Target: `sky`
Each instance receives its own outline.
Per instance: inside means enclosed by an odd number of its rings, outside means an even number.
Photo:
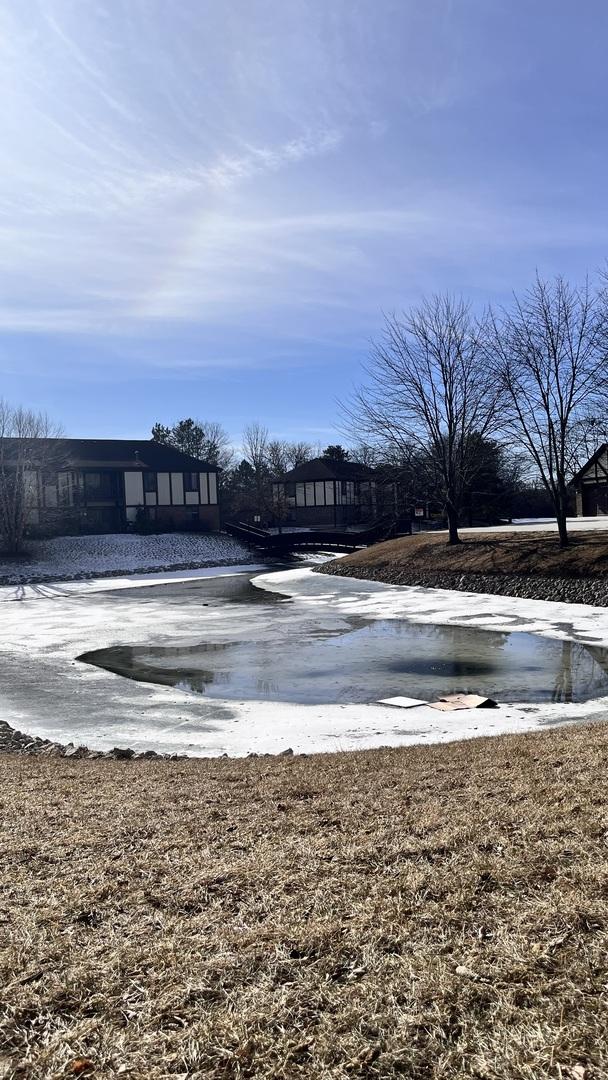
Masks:
[[[0,231],[0,396],[45,411],[71,436],[146,438],[153,423],[191,416],[221,421],[236,442],[244,425],[256,419],[277,437],[325,443],[339,439],[338,401],[356,384],[385,312],[398,311],[435,292],[463,293],[475,307],[505,302],[539,273],[577,278],[604,265],[608,253],[607,172],[608,5],[602,0],[303,0],[0,0]]]

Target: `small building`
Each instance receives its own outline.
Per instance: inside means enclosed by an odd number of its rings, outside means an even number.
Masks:
[[[283,525],[318,528],[327,528],[355,524],[362,524],[372,521],[376,515],[376,483],[373,469],[361,463],[337,460],[321,457],[297,466],[281,478],[272,482],[272,496],[276,520]]]
[[[174,448],[151,440],[64,439],[41,439],[38,456],[35,444],[39,440],[31,440],[28,448],[30,488],[34,496],[29,501],[29,522],[31,526],[64,534],[83,532],[90,533],[124,531],[143,520],[162,530],[196,529],[217,531],[220,525],[218,499],[217,466],[201,461]],[[3,456],[10,463],[10,444]],[[3,440],[15,444],[18,440]]]
[[[576,492],[576,516],[603,516],[608,515],[608,443],[604,443],[574,477],[571,483]]]

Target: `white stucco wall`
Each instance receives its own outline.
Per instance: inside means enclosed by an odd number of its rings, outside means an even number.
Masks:
[[[159,472],[157,476],[158,505],[165,506],[171,505],[171,497],[170,476],[168,472]]]
[[[172,505],[184,505],[183,474],[180,472],[174,472],[171,474],[172,496]]]
[[[143,505],[144,501],[143,480],[141,472],[129,472],[124,472],[125,494],[125,499],[126,505]]]

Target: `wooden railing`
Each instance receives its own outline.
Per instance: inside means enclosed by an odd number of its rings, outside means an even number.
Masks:
[[[411,519],[396,519],[392,517],[385,517],[374,522],[367,528],[355,531],[344,529],[319,530],[315,529],[276,533],[261,529],[246,522],[228,522],[223,526],[226,532],[250,546],[256,547],[274,555],[286,554],[299,550],[310,550],[351,551],[400,535],[412,532]]]

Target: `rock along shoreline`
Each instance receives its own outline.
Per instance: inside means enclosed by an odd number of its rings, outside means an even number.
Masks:
[[[78,760],[89,759],[98,759],[132,761],[142,760],[179,761],[204,759],[204,756],[173,753],[163,753],[152,750],[136,751],[129,747],[115,747],[108,751],[91,750],[86,745],[64,744],[24,733],[14,728],[5,721],[0,720],[0,755],[7,754],[29,755]],[[245,758],[290,758],[295,756],[292,748],[288,747],[274,754],[250,752]],[[225,753],[218,756],[226,759],[229,754]],[[297,757],[307,757],[306,753],[299,753]]]
[[[79,759],[94,759],[103,758],[115,760],[157,759],[172,760],[181,760],[189,755],[165,754],[151,750],[137,752],[129,748],[115,747],[108,751],[100,751],[92,750],[85,746],[71,743],[64,744],[43,738],[30,735],[13,728],[5,721],[0,721],[0,754],[10,753]]]
[[[387,584],[510,596],[527,599],[589,605],[599,607],[608,607],[608,578],[602,577],[581,578],[551,577],[505,574],[491,574],[421,571],[396,568],[393,573],[385,566],[380,567],[366,566],[362,568],[344,565],[343,560],[335,560],[314,569],[315,573],[373,581]]]

